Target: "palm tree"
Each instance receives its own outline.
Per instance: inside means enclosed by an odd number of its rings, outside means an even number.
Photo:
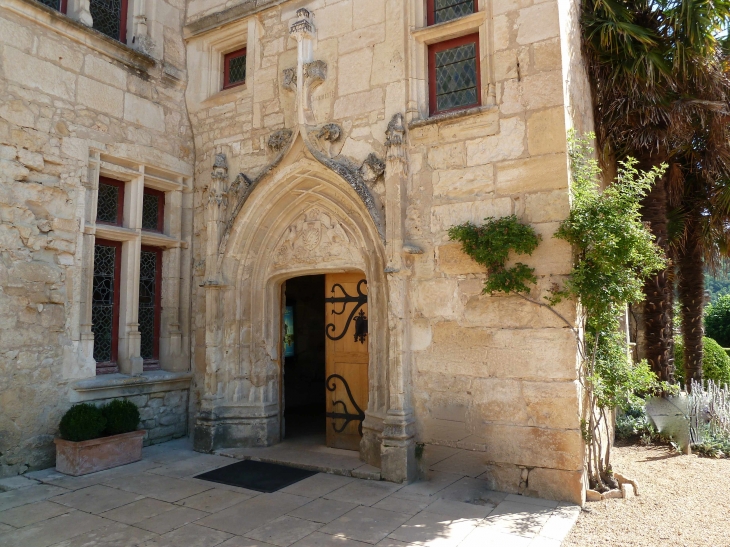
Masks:
[[[703,127],[708,115],[724,108],[718,105],[715,54],[717,50],[716,29],[730,14],[726,0],[710,4],[704,0],[647,1],[643,0],[587,0],[583,5],[582,23],[584,48],[592,89],[597,135],[605,159],[633,156],[639,160],[639,166],[646,169],[662,163],[671,163],[672,167],[664,178],[658,182],[644,201],[642,215],[649,224],[659,246],[669,255],[667,216],[668,194],[679,195],[673,183],[686,178],[670,176],[678,170],[683,174],[680,153],[691,149],[695,138],[692,128]],[[672,335],[672,298],[670,268],[646,282],[644,311],[645,319],[646,358],[661,380],[673,381]]]

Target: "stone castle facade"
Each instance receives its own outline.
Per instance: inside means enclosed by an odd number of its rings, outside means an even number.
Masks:
[[[534,226],[544,239],[527,263],[537,269],[536,300],[571,269],[571,248],[550,237],[570,209],[566,132],[591,129],[589,93],[580,55],[577,4],[571,1],[307,0],[129,0],[113,18],[92,0],[0,0],[0,477],[53,465],[53,440],[61,414],[74,402],[131,398],[141,406],[149,443],[192,434],[197,450],[270,445],[281,441],[281,292],[285,280],[296,276],[358,270],[367,277],[369,314],[368,404],[362,424],[361,459],[381,469],[384,480],[414,480],[425,458],[440,469],[489,479],[495,489],[577,502],[584,499],[584,446],[580,430],[582,393],[577,378],[577,353],[572,333],[551,313],[517,297],[481,295],[484,273],[446,234],[452,225],[513,214]],[[459,90],[438,83],[447,70],[458,70]],[[575,306],[563,303],[561,314],[575,318]]]

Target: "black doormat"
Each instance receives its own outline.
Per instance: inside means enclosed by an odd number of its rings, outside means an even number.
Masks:
[[[196,476],[195,478],[228,485],[235,486],[266,493],[272,493],[318,473],[316,472],[282,465],[249,460],[245,460]]]

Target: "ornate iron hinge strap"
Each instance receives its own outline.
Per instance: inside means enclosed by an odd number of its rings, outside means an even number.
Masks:
[[[331,374],[326,381],[326,389],[333,393],[336,389],[335,380],[339,379],[343,384],[346,390],[349,400],[357,413],[353,414],[349,412],[346,403],[342,401],[333,401],[333,412],[327,412],[325,417],[335,419],[345,419],[344,423],[338,428],[335,422],[332,423],[333,428],[336,433],[341,433],[351,421],[358,421],[358,432],[362,437],[362,423],[365,418],[365,413],[357,404],[353,396],[347,381],[340,374]],[[336,405],[342,405],[342,412],[335,412]]]
[[[336,341],[342,339],[346,334],[354,317],[355,319],[355,342],[359,341],[364,344],[367,333],[367,318],[361,307],[367,303],[367,294],[362,292],[362,286],[367,285],[367,281],[364,279],[358,282],[356,296],[352,296],[347,293],[342,285],[338,283],[334,284],[331,290],[333,296],[325,299],[326,303],[333,304],[332,315],[342,315],[346,310],[347,304],[352,303],[356,303],[356,305],[352,310],[341,333],[335,337],[334,334],[336,327],[334,323],[330,323],[326,325],[326,336],[331,340]],[[342,308],[339,312],[334,308],[334,304],[342,304]],[[334,296],[337,288],[342,292],[343,296]],[[359,315],[355,317],[358,311],[360,311]]]

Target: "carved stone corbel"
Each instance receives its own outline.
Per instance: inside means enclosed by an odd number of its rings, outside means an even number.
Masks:
[[[293,131],[289,129],[284,129],[273,132],[269,137],[267,141],[267,145],[272,152],[279,153],[290,144],[293,136]]]

